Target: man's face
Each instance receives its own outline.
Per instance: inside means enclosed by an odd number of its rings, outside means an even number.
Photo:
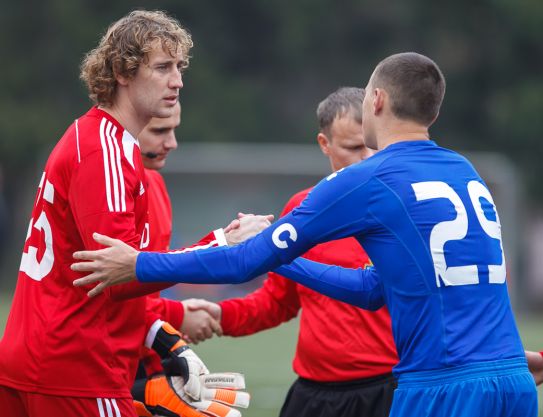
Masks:
[[[349,112],[343,116],[335,119],[330,128],[329,135],[320,132],[318,140],[324,154],[328,156],[333,170],[335,171],[366,159],[373,155],[373,151],[366,147],[362,125],[355,120]]]
[[[174,108],[174,112],[171,116],[164,118],[159,118],[153,117],[141,132],[138,138],[140,145],[144,166],[148,169],[159,170],[164,167],[168,153],[177,148],[177,143],[175,133],[175,129],[180,123],[180,106],[178,102]],[[158,156],[152,158],[146,156],[147,152]]]
[[[158,40],[152,50],[148,53],[146,61],[142,62],[133,78],[129,80],[127,87],[130,101],[136,112],[141,118],[154,117],[159,117],[163,118],[171,116],[174,112],[174,108],[179,99],[179,90],[183,87],[181,69],[183,58],[181,52],[172,57],[169,52],[163,50],[161,43]]]

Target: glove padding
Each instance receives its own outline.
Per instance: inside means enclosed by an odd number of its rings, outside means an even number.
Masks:
[[[183,340],[178,332],[166,322],[162,322],[152,343],[152,348],[161,356],[167,382],[181,400],[197,409],[218,417],[226,416],[231,417],[241,417],[241,412],[221,404],[226,404],[238,407],[247,408],[250,401],[250,394],[236,390],[245,389],[244,375],[235,373],[222,373],[210,374],[208,369],[200,359]]]
[[[209,371],[202,361],[182,339],[180,334],[168,323],[163,322],[160,328],[157,332],[152,347],[159,355],[162,359],[162,364],[167,375],[180,376],[182,380],[183,391],[195,400],[200,400],[200,383],[199,376],[209,374]],[[180,383],[175,383],[177,388]],[[177,391],[180,395],[182,391]]]
[[[202,397],[201,401],[193,401],[185,394],[180,396],[172,384],[180,381],[174,382],[175,378],[180,379],[180,377],[168,377],[164,375],[158,375],[146,380],[137,380],[133,387],[132,393],[137,414],[142,417],[160,416],[169,417],[205,417],[209,416],[220,417],[241,417],[241,413],[237,410],[230,407],[228,405],[247,408],[249,404],[249,393],[241,392],[216,387],[221,386],[231,386],[238,389],[244,389],[244,379],[242,374],[209,374],[201,378],[202,387],[201,389]],[[211,382],[207,385],[206,376]],[[225,383],[220,381],[233,381]],[[220,380],[217,385],[216,380]]]

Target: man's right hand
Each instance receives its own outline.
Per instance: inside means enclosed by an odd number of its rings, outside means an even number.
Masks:
[[[212,337],[214,333],[222,337],[222,328],[220,324],[221,316],[221,309],[219,305],[202,299],[193,299],[182,300],[184,311],[184,315],[182,324],[180,330],[184,338],[187,342],[196,344]]]
[[[529,369],[533,376],[535,381],[536,385],[539,385],[543,383],[543,353],[539,352],[525,351],[525,353],[527,360]]]

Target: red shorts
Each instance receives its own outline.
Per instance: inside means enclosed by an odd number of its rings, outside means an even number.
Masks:
[[[132,399],[122,398],[113,399],[99,398],[56,396],[25,392],[0,385],[0,415],[12,417],[137,417],[133,404]]]

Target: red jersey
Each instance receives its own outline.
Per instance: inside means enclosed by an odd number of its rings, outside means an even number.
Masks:
[[[145,336],[144,319],[151,323],[155,318],[145,316],[145,298],[130,298],[154,291],[164,286],[145,286],[135,283],[109,288],[101,295],[90,299],[85,293],[91,288],[76,288],[71,282],[84,275],[70,270],[73,252],[84,249],[96,249],[100,247],[92,238],[92,233],[97,232],[121,239],[136,248],[145,248],[149,243],[147,216],[147,197],[144,170],[137,141],[109,114],[94,107],[71,125],[52,151],[40,182],[24,247],[16,289],[4,336],[0,344],[0,384],[24,391],[57,395],[95,397],[129,397],[140,348]]]
[[[299,310],[302,309],[297,347],[293,365],[294,370],[300,377],[323,382],[335,382],[366,378],[391,372],[398,360],[392,333],[389,313],[385,306],[374,313],[332,299],[274,273],[270,273],[261,288],[243,298],[221,301],[223,334],[234,336],[247,335],[276,326],[297,316]],[[370,264],[369,258],[354,238],[346,238],[317,245],[306,253],[304,257],[314,261],[351,268],[357,268]],[[304,200],[311,189],[307,189],[293,196],[285,206],[282,216],[294,209]]]
[[[150,245],[145,249],[149,251],[164,251],[168,250],[170,244],[172,227],[172,210],[169,195],[163,178],[157,170],[145,169],[147,181],[148,201],[148,212],[150,229]]]

